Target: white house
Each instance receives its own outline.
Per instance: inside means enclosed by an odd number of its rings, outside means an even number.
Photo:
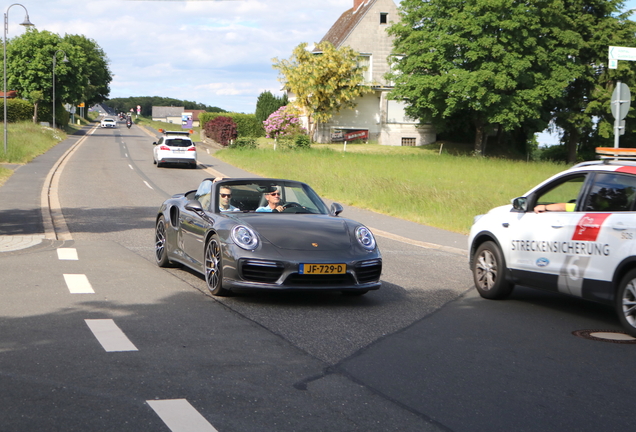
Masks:
[[[335,47],[348,46],[360,53],[360,63],[369,67],[365,74],[365,80],[375,91],[358,98],[356,109],[344,109],[337,114],[327,123],[319,125],[315,138],[317,142],[343,141],[344,137],[365,136],[365,130],[370,140],[377,140],[380,145],[417,146],[436,142],[436,133],[432,125],[419,125],[419,121],[406,117],[403,102],[389,100],[387,96],[393,85],[383,77],[389,70],[388,59],[393,47],[393,37],[386,32],[391,22],[399,20],[398,10],[394,0],[353,0],[353,7],[342,14],[321,41],[330,41]]]
[[[182,115],[184,111],[184,107],[174,107],[156,106],[152,106],[152,120],[157,121],[170,123],[181,124],[182,119]]]

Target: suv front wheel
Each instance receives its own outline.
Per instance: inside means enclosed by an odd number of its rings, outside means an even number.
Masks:
[[[506,279],[505,272],[506,268],[502,253],[499,247],[493,241],[486,241],[479,246],[472,260],[472,269],[475,286],[481,296],[488,299],[501,299],[507,297],[512,291],[514,285]]]
[[[636,269],[633,269],[624,276],[619,286],[616,298],[616,311],[621,323],[625,329],[631,336],[636,337]]]

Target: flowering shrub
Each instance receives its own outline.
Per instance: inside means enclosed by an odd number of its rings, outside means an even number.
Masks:
[[[306,130],[301,126],[300,121],[296,116],[289,111],[286,110],[287,106],[282,106],[268,117],[268,119],[263,122],[265,129],[267,138],[276,138],[288,136],[293,136],[299,134],[306,134]]]

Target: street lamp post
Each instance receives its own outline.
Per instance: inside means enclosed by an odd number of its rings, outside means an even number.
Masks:
[[[22,7],[25,11],[25,17],[24,22],[19,24],[28,27],[35,25],[30,22],[28,14],[26,7],[21,4],[16,3],[9,6],[6,10],[4,14],[4,33],[3,42],[4,62],[3,61],[4,68],[3,81],[4,113],[4,149],[5,155],[7,152],[7,144],[8,140],[7,127],[7,88],[6,45],[6,41],[8,29],[8,15],[10,8],[17,5]]]
[[[55,70],[57,55],[60,51],[64,53],[64,59],[62,60],[64,63],[68,63],[69,61],[65,52],[65,51],[60,49],[55,52],[53,56],[53,79],[52,83],[53,93],[53,105],[52,110],[53,116],[52,121],[53,119],[53,128],[56,128],[55,113]]]

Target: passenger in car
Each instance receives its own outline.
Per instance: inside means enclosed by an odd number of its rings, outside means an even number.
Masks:
[[[230,201],[232,196],[232,192],[230,187],[224,186],[219,187],[219,211],[240,211],[240,209],[230,204]]]

